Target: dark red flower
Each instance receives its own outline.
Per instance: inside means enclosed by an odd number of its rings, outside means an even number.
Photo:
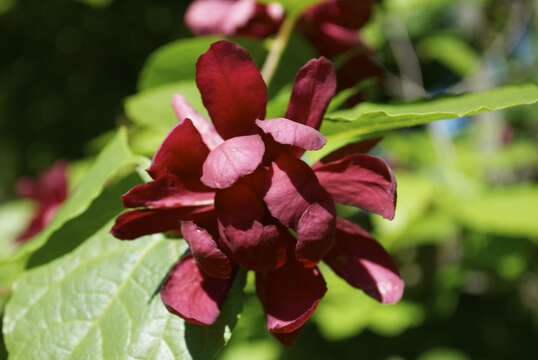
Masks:
[[[318,131],[325,111],[336,90],[336,77],[332,64],[325,58],[311,60],[297,73],[286,117],[264,120],[267,101],[267,89],[259,71],[245,50],[228,41],[218,41],[197,62],[197,85],[214,125],[193,110],[179,94],[174,97],[174,106],[181,121],[169,134],[155,155],[149,173],[155,181],[135,187],[123,196],[125,207],[144,207],[121,214],[111,232],[119,238],[132,239],[142,235],[169,230],[181,231],[191,250],[170,272],[162,288],[162,300],[172,312],[193,323],[209,325],[215,320],[238,266],[255,271],[257,292],[266,312],[268,328],[284,344],[292,343],[301,327],[312,314],[326,290],[326,285],[316,265],[323,259],[344,279],[385,304],[396,302],[402,295],[403,285],[391,256],[360,227],[336,216],[334,201],[363,208],[389,218],[393,217],[396,198],[396,185],[392,172],[382,160],[365,154],[376,142],[370,141],[346,147],[330,155],[311,168],[299,158],[305,150],[319,150],[327,141]]]
[[[25,177],[17,181],[16,190],[18,196],[34,200],[37,206],[35,213],[28,227],[16,240],[19,243],[24,243],[39,233],[52,219],[61,205],[67,197],[67,163],[64,161],[57,161],[51,168],[45,171],[35,180]]]

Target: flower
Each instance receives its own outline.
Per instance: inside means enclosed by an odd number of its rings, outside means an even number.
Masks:
[[[133,188],[123,196],[125,207],[136,208],[119,216],[111,232],[121,239],[132,239],[142,235],[169,230],[180,230],[190,247],[190,253],[182,258],[170,271],[161,289],[162,300],[170,311],[195,324],[208,325],[215,321],[238,268],[242,267],[256,272],[256,290],[266,312],[268,329],[284,344],[291,345],[302,327],[315,310],[326,290],[326,284],[316,264],[323,260],[351,285],[360,289],[383,303],[394,303],[402,296],[403,284],[394,261],[381,245],[357,225],[336,216],[334,202],[355,206],[393,218],[396,199],[396,182],[390,169],[381,159],[365,154],[378,142],[370,140],[347,146],[327,156],[311,168],[299,158],[307,150],[316,150],[325,146],[326,140],[318,130],[327,107],[336,90],[336,77],[332,64],[324,58],[310,60],[297,74],[285,118],[265,119],[267,89],[259,71],[246,51],[234,43],[220,40],[198,59],[196,79],[203,101],[213,123],[194,111],[179,94],[174,96],[173,104],[180,121],[168,135],[155,155],[148,171],[153,181]]]
[[[185,14],[185,22],[190,29],[197,35],[216,34],[220,34],[228,36],[238,35],[262,38],[272,35],[277,32],[280,25],[284,17],[284,9],[280,3],[260,4],[253,0],[195,0],[188,8]]]
[[[317,50],[319,54],[331,59],[348,52],[353,52],[352,56],[345,60],[337,72],[338,86],[338,91],[352,87],[362,80],[372,77],[382,77],[382,71],[373,59],[373,51],[363,43],[357,33],[360,28],[369,20],[373,7],[377,0],[326,0],[307,9],[298,23],[298,29],[312,44]],[[277,3],[263,4],[257,3],[253,0],[195,0],[189,7],[185,16],[185,21],[188,27],[197,35],[209,34],[231,36],[236,35],[263,38],[275,34],[284,19],[284,11],[281,5]]]
[[[26,177],[19,179],[16,185],[16,192],[20,197],[32,199],[37,203],[37,209],[27,229],[15,239],[19,243],[24,243],[39,233],[52,219],[56,213],[60,205],[64,202],[67,197],[67,163],[64,161],[57,161],[51,168],[40,174],[36,181]]]

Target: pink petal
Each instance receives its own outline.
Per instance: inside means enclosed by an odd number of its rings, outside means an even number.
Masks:
[[[399,275],[397,266],[392,258],[379,243],[364,230],[357,225],[338,217],[335,245],[323,260],[341,277],[351,285],[361,289],[367,294],[384,304],[392,304],[398,302],[403,294],[404,284]]]
[[[316,175],[322,185],[331,195],[336,202],[359,207],[372,212],[379,214],[388,219],[393,219],[396,202],[396,180],[389,166],[382,160],[376,157],[364,154],[356,154],[344,158],[340,160],[317,166],[315,168]]]
[[[202,138],[190,119],[185,119],[183,122],[175,126],[167,136],[157,151],[153,158],[152,164],[147,172],[155,179],[171,174],[185,181],[187,179],[199,179],[202,173],[202,165],[209,153],[207,145],[203,142]]]
[[[163,302],[169,311],[179,316],[189,323],[201,325],[211,325],[218,317],[220,313],[221,307],[225,300],[232,283],[233,279],[217,279],[209,276],[200,271],[192,255],[189,254],[184,257],[172,268],[163,284],[161,291],[161,297]]]
[[[263,202],[259,196],[248,186],[244,182],[240,182],[227,189],[218,191],[215,200],[215,207],[217,214],[221,236],[221,242],[231,255],[234,262],[245,268],[257,271],[270,271],[282,266],[286,261],[286,253],[288,248],[293,245],[293,239],[286,229],[269,221]]]
[[[286,265],[275,271],[264,273],[256,273],[256,286],[257,294],[263,306],[267,319],[267,325],[269,332],[281,334],[290,334],[301,328],[308,319],[312,315],[321,299],[326,291],[326,285],[322,276],[317,267],[311,268],[304,268],[298,262],[289,261]]]
[[[248,135],[256,133],[255,120],[264,118],[267,101],[267,89],[260,73],[247,51],[239,46],[228,41],[218,41],[211,45],[210,49],[198,59],[197,66],[196,81],[202,96],[203,102],[209,113],[218,132],[225,140],[237,136]]]
[[[381,137],[376,138],[368,139],[346,145],[331,153],[327,155],[320,160],[321,163],[327,163],[339,160],[349,155],[360,153],[367,153],[374,147],[384,138]],[[314,170],[317,166],[321,166],[321,164],[317,164],[313,166]]]
[[[233,138],[228,140],[213,150],[210,153],[203,165],[203,174],[201,181],[206,185],[212,188],[219,189],[223,189],[228,187],[235,183],[238,179],[254,172],[261,162],[265,151],[264,143],[259,135],[252,135],[250,136],[242,136]]]
[[[193,221],[181,221],[181,231],[185,239],[188,243],[192,253],[198,265],[203,272],[212,277],[226,279],[231,277],[232,273],[232,266],[227,256],[219,248],[212,234],[211,234],[204,228],[198,225]]]
[[[185,17],[185,23],[195,34],[200,35],[210,34],[231,36],[238,35],[263,38],[271,35],[277,32],[284,16],[284,9],[279,3],[263,4],[258,3],[253,0],[241,0],[237,1],[223,0],[196,0],[188,7]]]
[[[190,190],[186,187],[174,176],[164,176],[152,182],[135,186],[122,196],[125,208],[145,207],[149,207],[162,209],[167,208],[175,208],[185,206],[199,206],[212,204],[214,199],[214,192],[210,191],[201,192]]]
[[[313,171],[303,161],[285,154],[278,157],[272,164],[272,173],[269,187],[264,197],[265,202],[272,216],[279,220],[282,224],[297,230],[296,258],[306,266],[312,266],[320,260],[332,245],[334,227],[335,209],[331,198],[319,183]]]
[[[190,29],[197,35],[213,34],[222,35],[236,35],[239,28],[247,24],[250,19],[254,17],[256,10],[256,2],[252,0],[228,1],[230,0],[195,0],[188,8],[185,14],[185,22]]]
[[[174,230],[179,231],[181,220],[186,220],[195,218],[199,215],[212,210],[213,205],[198,207],[184,207],[175,209],[135,210],[125,212],[116,218],[115,223],[111,230],[112,235],[119,239],[126,240],[131,240],[146,235]]]
[[[322,58],[310,60],[306,65],[301,68],[296,77],[289,105],[285,117],[294,121],[311,127],[315,129],[319,129],[325,112],[330,101],[335,94],[336,86],[336,77],[333,65],[330,61],[322,57]]]
[[[319,150],[326,144],[327,140],[320,132],[313,128],[285,118],[275,118],[277,119],[261,120],[256,120],[257,126],[262,129],[263,132],[272,136],[274,140],[281,144],[297,146],[305,150]]]
[[[174,94],[173,97],[172,104],[175,112],[180,122],[183,122],[186,118],[190,119],[200,134],[204,142],[208,147],[209,149],[213,149],[222,143],[224,141],[220,136],[211,122],[202,115],[200,114],[189,104],[184,96],[180,94]]]

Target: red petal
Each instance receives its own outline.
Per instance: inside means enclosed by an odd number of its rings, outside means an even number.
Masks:
[[[255,120],[264,118],[267,101],[267,91],[266,86],[259,71],[246,50],[235,44],[228,41],[218,41],[211,45],[210,49],[198,59],[197,66],[196,81],[202,95],[202,100],[209,113],[218,132],[225,140],[237,136],[248,135],[256,133]]]
[[[211,122],[202,115],[200,114],[189,104],[184,96],[180,94],[174,94],[173,97],[172,104],[175,112],[180,122],[183,122],[186,118],[190,119],[203,139],[204,143],[211,149],[215,148],[223,142],[223,140],[220,136]]]
[[[209,191],[205,192],[192,191],[187,188],[174,176],[165,176],[152,182],[135,186],[122,196],[126,208],[144,207],[161,208],[175,208],[185,206],[199,206],[212,204],[214,199],[214,192]]]
[[[272,165],[271,183],[264,197],[265,202],[272,216],[278,219],[283,225],[295,228],[297,232],[296,257],[307,266],[312,266],[320,260],[332,245],[334,227],[335,209],[331,198],[321,186],[312,170],[304,162],[289,155],[280,155]]]
[[[377,213],[388,219],[393,219],[396,202],[396,180],[389,166],[382,160],[376,157],[364,154],[357,154],[349,156],[337,161],[317,166],[315,168],[316,175],[322,185],[332,196],[335,202],[359,207],[372,212]]]
[[[264,133],[271,135],[275,141],[281,144],[297,146],[305,150],[319,150],[326,144],[327,140],[320,132],[313,128],[285,118],[274,118],[276,119],[262,120],[256,120],[257,126],[262,129]]]
[[[181,220],[188,220],[213,209],[213,205],[201,207],[185,207],[174,209],[136,210],[128,211],[117,217],[114,225],[110,232],[117,238],[124,240],[129,240],[137,238],[141,236],[173,230],[179,231]]]
[[[161,291],[161,297],[163,302],[169,311],[179,316],[189,323],[201,325],[211,325],[219,316],[221,307],[232,284],[232,279],[220,279],[212,278],[200,271],[192,255],[189,254],[184,257],[172,268],[163,284]]]
[[[52,167],[42,172],[36,180],[26,177],[24,177],[18,180],[16,186],[16,191],[19,196],[22,197],[33,199],[38,202],[40,206],[45,207],[52,206],[56,206],[67,198],[67,173],[68,167],[67,162],[60,160],[55,163]]]
[[[349,155],[360,153],[367,153],[379,143],[383,138],[381,137],[376,138],[368,139],[346,145],[331,153],[327,155],[320,160],[321,163],[327,163],[339,160]],[[313,166],[314,170],[317,166],[321,166],[321,164],[316,164]]]
[[[324,114],[330,101],[335,94],[336,86],[336,77],[333,65],[330,61],[322,57],[322,58],[310,60],[306,65],[301,68],[296,77],[289,105],[285,117],[301,124],[307,125],[315,129],[319,129]]]
[[[334,58],[339,55],[349,52],[360,44],[359,36],[357,30],[350,29],[331,23],[321,23],[314,28],[308,27],[303,30],[306,36],[317,50],[321,54],[330,58]]]
[[[299,329],[308,319],[312,315],[321,299],[326,291],[326,285],[322,276],[317,267],[311,268],[304,268],[297,262],[289,261],[286,265],[276,271],[256,274],[256,286],[257,294],[261,301],[267,318],[267,325],[270,332],[282,334],[289,334]]]
[[[374,5],[377,0],[363,0],[359,1],[347,0],[330,0],[311,7],[305,12],[304,17],[309,21],[313,23],[333,23],[351,29],[358,29],[364,25],[368,20]]]
[[[289,347],[293,346],[297,339],[300,333],[302,328],[298,328],[300,329],[294,331],[290,333],[278,333],[272,332],[272,334],[279,342],[288,347]]]
[[[361,289],[366,293],[382,303],[391,304],[398,302],[403,294],[404,284],[399,275],[397,266],[392,258],[379,243],[364,230],[357,225],[338,217],[335,245],[323,260],[341,277],[351,285]]]
[[[243,36],[247,36],[260,38],[264,38],[275,34],[279,29],[285,15],[284,10],[281,4],[277,2],[272,2],[274,3],[264,4],[256,3],[256,10],[254,15],[250,19],[246,25],[238,29],[237,34]],[[252,0],[241,0],[244,1],[254,2]]]
[[[332,245],[334,240],[335,218],[335,210],[331,200],[327,196],[322,203],[314,203],[308,207],[301,217],[297,226],[297,242],[295,251],[297,259],[302,262],[304,266],[309,267],[315,266]]]
[[[206,185],[212,188],[223,189],[232,185],[240,178],[254,172],[261,162],[265,151],[264,143],[259,135],[253,135],[249,136],[242,136],[233,138],[226,141],[211,152],[203,165],[203,174],[201,181]]]
[[[188,243],[192,253],[199,267],[208,275],[215,278],[230,278],[232,274],[232,267],[228,258],[219,248],[212,234],[211,234],[205,229],[192,221],[181,221],[181,231],[185,239]]]
[[[185,119],[183,122],[175,126],[167,136],[159,148],[154,156],[151,167],[148,169],[148,173],[155,179],[171,174],[183,180],[188,179],[199,179],[202,173],[202,165],[206,158],[209,152],[207,145],[203,142],[202,138],[190,119]]]
[[[259,271],[266,271],[273,270],[283,265],[286,261],[286,250],[293,244],[293,240],[285,228],[266,221],[266,211],[263,202],[251,188],[243,183],[238,183],[231,187],[217,192],[215,200],[215,207],[217,214],[221,236],[221,241],[231,255],[234,262],[248,269]]]

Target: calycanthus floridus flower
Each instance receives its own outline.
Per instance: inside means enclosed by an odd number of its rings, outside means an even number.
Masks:
[[[359,226],[336,215],[334,202],[354,206],[374,212],[390,219],[395,215],[396,183],[390,168],[380,159],[366,154],[377,141],[367,141],[345,147],[327,156],[311,168],[299,158],[307,150],[319,150],[327,141],[318,130],[327,107],[337,88],[333,65],[325,58],[310,60],[297,74],[285,117],[265,120],[267,89],[259,71],[246,51],[234,43],[219,40],[197,60],[196,82],[213,123],[192,109],[181,95],[174,95],[173,105],[180,121],[168,135],[156,153],[148,171],[154,181],[134,187],[123,196],[125,207],[134,208],[118,217],[111,233],[121,239],[133,239],[143,235],[171,230],[181,231],[190,248],[190,253],[182,258],[170,271],[161,289],[162,300],[169,310],[191,323],[209,325],[216,321],[238,267],[256,271],[256,291],[266,313],[268,329],[284,344],[291,345],[306,321],[313,313],[326,290],[326,284],[316,265],[323,260],[343,279],[384,304],[395,303],[402,297],[403,287],[396,264],[382,246]]]
[[[53,218],[62,203],[66,200],[68,191],[67,180],[67,162],[59,160],[49,169],[40,174],[38,178],[34,180],[27,177],[20,178],[16,184],[16,193],[21,197],[33,200],[36,204],[36,210],[26,230],[16,238],[16,243],[24,243],[32,238],[44,229]]]

